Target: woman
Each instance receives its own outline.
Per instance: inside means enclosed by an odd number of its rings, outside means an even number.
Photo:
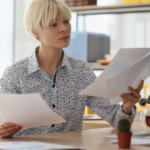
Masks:
[[[96,77],[88,64],[84,61],[65,55],[63,48],[68,46],[70,42],[71,25],[70,24],[71,14],[69,9],[65,3],[60,0],[34,0],[29,6],[26,11],[25,16],[25,26],[28,32],[35,38],[40,42],[40,46],[36,48],[31,56],[20,61],[14,64],[6,69],[2,78],[0,82],[0,93],[12,94],[16,94],[39,93],[48,105],[54,112],[63,117],[66,121],[65,123],[31,128],[21,131],[20,131],[22,127],[13,123],[0,123],[0,137],[2,138],[7,137],[36,134],[43,134],[55,132],[61,132],[78,130],[82,130],[82,125],[85,106],[89,107],[90,109],[111,124],[112,127],[116,128],[117,119],[121,116],[128,116],[132,124],[134,119],[136,110],[135,105],[138,101],[140,97],[140,91],[143,86],[143,80],[140,84],[139,87],[135,90],[130,87],[131,94],[122,94],[121,96],[123,100],[123,106],[117,105],[110,105],[109,99],[100,97],[100,98],[88,96],[80,96],[78,93],[81,91],[94,81]]]

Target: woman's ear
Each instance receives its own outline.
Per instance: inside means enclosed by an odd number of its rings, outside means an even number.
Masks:
[[[38,33],[33,33],[34,36],[39,39],[39,37]]]
[[[39,34],[37,33],[33,33],[34,37],[39,41],[40,41]]]

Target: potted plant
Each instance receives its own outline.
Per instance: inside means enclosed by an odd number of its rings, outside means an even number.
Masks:
[[[117,131],[118,140],[118,144],[119,148],[130,148],[130,147],[132,132],[130,132],[131,125],[129,119],[126,117],[120,117],[117,124],[118,132]]]

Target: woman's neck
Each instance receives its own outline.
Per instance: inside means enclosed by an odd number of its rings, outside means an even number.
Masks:
[[[56,49],[48,48],[40,46],[39,51],[37,54],[37,58],[39,63],[39,66],[48,74],[51,79],[52,79],[53,76],[57,68],[59,68],[60,64],[61,66],[63,53],[62,49]]]

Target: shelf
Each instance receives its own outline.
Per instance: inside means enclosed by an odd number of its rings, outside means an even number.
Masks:
[[[106,65],[102,65],[100,66],[92,66],[90,67],[94,70],[103,70],[108,66]]]
[[[77,15],[84,15],[101,14],[110,14],[121,13],[125,13],[142,12],[150,12],[150,3],[139,3],[135,4],[124,4],[116,5],[104,6],[90,5],[86,6],[82,6],[70,7],[71,11],[73,11],[77,13]]]

